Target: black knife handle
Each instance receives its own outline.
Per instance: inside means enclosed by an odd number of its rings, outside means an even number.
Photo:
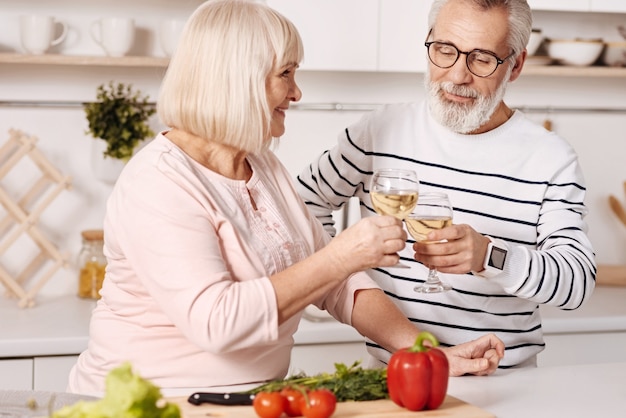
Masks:
[[[203,403],[209,403],[223,405],[252,405],[255,394],[233,393],[220,393],[200,392],[196,392],[189,396],[188,402],[195,405],[199,405]]]

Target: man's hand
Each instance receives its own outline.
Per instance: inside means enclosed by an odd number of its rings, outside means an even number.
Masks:
[[[482,271],[489,239],[482,235],[466,224],[458,224],[439,230],[431,231],[427,238],[429,242],[417,242],[413,244],[414,256],[415,260],[427,266],[433,267],[442,273],[463,274],[473,271]]]
[[[487,334],[478,339],[461,344],[452,347],[440,348],[446,355],[448,359],[450,368],[449,372],[450,376],[460,376],[465,374],[482,375],[488,375],[493,373],[497,368],[500,361],[504,355],[504,343],[494,334]]]

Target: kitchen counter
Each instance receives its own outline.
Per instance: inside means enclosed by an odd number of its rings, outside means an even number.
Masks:
[[[56,297],[41,297],[35,307],[26,309],[19,309],[15,301],[0,297],[0,358],[9,358],[33,356],[70,355],[82,352],[87,346],[89,318],[95,302],[90,300],[82,300],[73,295],[67,295]],[[577,311],[563,311],[547,306],[542,306],[544,334],[549,335],[565,333],[614,332],[626,332],[626,287],[606,287],[598,286],[589,302]],[[362,337],[352,327],[333,321],[321,321],[315,322],[304,319],[294,337],[296,344],[339,343],[361,341]]]
[[[19,309],[15,300],[0,297],[0,358],[61,355],[73,355],[82,352],[87,346],[90,315],[97,302],[90,300],[80,299],[72,294],[54,297],[40,297],[35,306],[27,309]],[[294,337],[296,345],[326,343],[362,342],[362,337],[351,327],[333,320],[329,321],[325,320],[317,321],[302,320],[298,330]]]
[[[95,301],[81,299],[73,295],[65,295],[58,297],[38,297],[37,303],[34,307],[22,309],[18,308],[16,300],[0,297],[0,358],[59,355],[73,355],[82,352],[87,346],[89,324],[91,313],[95,305]]]
[[[626,331],[626,287],[617,287],[597,286],[590,300],[578,310],[570,311],[565,311],[549,306],[541,306],[544,334],[550,334],[598,332],[607,332]]]
[[[529,368],[514,370],[501,370],[488,377],[468,376],[449,378],[448,397],[440,409],[432,411],[411,412],[396,406],[388,400],[369,402],[352,402],[338,404],[334,417],[343,417],[441,417],[454,417],[543,418],[566,417],[570,418],[605,417],[622,417],[626,408],[626,386],[623,381],[626,376],[626,362],[587,365]],[[181,406],[184,418],[213,416],[232,417],[256,417],[251,406],[245,407],[241,406],[229,407],[205,404],[198,406],[190,405],[187,401],[188,394],[167,398]],[[230,391],[248,391],[249,385],[224,388]],[[0,389],[0,410],[3,397]],[[39,392],[30,392],[29,397]]]
[[[528,368],[513,370],[499,371],[488,377],[467,376],[450,378],[448,394],[492,413],[499,418],[543,418],[566,417],[570,418],[587,417],[622,417],[626,408],[626,362],[586,365]]]
[[[626,409],[626,362],[587,365],[563,366],[500,370],[490,376],[473,376],[453,377],[449,379],[448,397],[440,409],[433,411],[410,412],[391,404],[391,401],[362,402],[339,404],[334,416],[341,417],[441,417],[455,417],[546,418],[565,417],[572,418],[603,417],[608,418],[624,416]],[[212,416],[235,417],[255,417],[252,407],[225,407],[206,404],[198,407],[189,405],[184,397],[170,399],[181,406],[184,418]],[[451,405],[449,401],[455,398],[466,403],[462,405]],[[231,390],[248,390],[248,386]],[[379,409],[380,405],[385,405],[385,409]],[[467,409],[462,409],[463,405],[467,405]]]

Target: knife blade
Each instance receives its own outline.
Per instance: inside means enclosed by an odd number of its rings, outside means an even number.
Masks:
[[[196,392],[189,396],[188,402],[195,405],[199,405],[203,403],[209,403],[223,405],[252,405],[255,394],[235,393],[223,393],[201,392]]]

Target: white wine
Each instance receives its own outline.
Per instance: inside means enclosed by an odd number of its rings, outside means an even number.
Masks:
[[[372,205],[377,213],[383,215],[390,215],[403,220],[413,209],[417,203],[418,197],[418,193],[414,191],[398,191],[392,194],[388,193],[372,192],[370,193]]]
[[[408,231],[413,238],[418,241],[425,241],[427,236],[430,231],[442,229],[452,225],[452,218],[449,216],[424,216],[422,217],[410,217],[405,219]]]

